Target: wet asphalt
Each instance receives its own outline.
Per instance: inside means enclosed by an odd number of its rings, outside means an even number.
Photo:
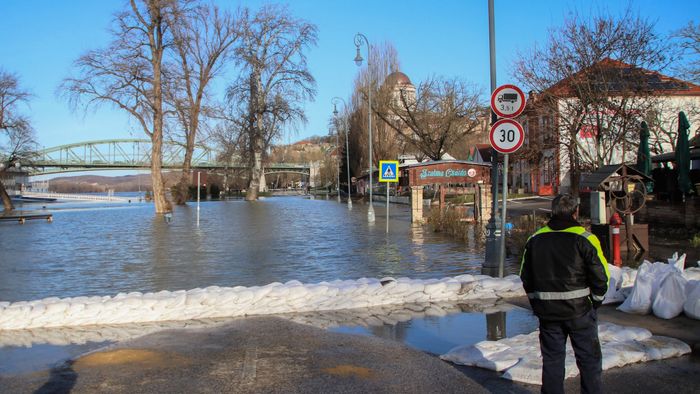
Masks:
[[[503,379],[495,372],[471,367],[455,366],[427,353],[412,349],[398,342],[372,337],[336,333],[274,317],[250,317],[212,328],[167,330],[117,344],[79,357],[50,370],[0,377],[0,392],[5,393],[481,393],[539,393],[540,386],[516,383]],[[639,364],[603,371],[604,391],[611,393],[697,393],[700,387],[700,356],[697,351],[690,355],[673,359]],[[662,321],[652,317],[632,317],[620,314],[611,307],[603,307],[600,314],[603,321],[627,320],[629,325],[645,325],[655,333],[684,333],[690,343],[700,336],[700,322],[681,320]],[[579,378],[566,380],[566,392],[579,393]]]

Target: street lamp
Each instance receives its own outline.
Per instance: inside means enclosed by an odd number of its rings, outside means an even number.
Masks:
[[[348,209],[352,209],[351,190],[350,168],[349,161],[349,150],[348,135],[348,131],[343,127],[344,134],[345,134],[346,149],[345,153],[346,155],[346,159],[347,169],[346,167],[347,175],[348,201]],[[336,105],[337,101],[341,101],[345,110],[346,108],[346,103],[342,98],[338,97],[334,97],[332,100],[334,107],[333,113],[334,115],[336,126],[336,132],[338,132],[338,113]]]
[[[337,123],[334,128],[335,130],[336,143],[335,147],[336,153],[335,165],[336,173],[336,184],[337,202],[341,202],[340,192],[339,177],[339,160],[338,156],[340,151],[339,142]],[[333,136],[333,127],[329,131],[329,136]]]
[[[354,38],[354,42],[356,46],[356,56],[354,60],[357,66],[361,66],[363,61],[360,51],[360,47],[363,41],[367,45],[368,57],[367,61],[368,75],[368,124],[369,146],[369,199],[368,222],[375,222],[375,217],[372,202],[373,204],[372,191],[373,178],[372,163],[373,159],[372,148],[372,138],[371,115],[372,108],[371,107],[371,69],[370,54],[371,50],[367,37],[360,33],[357,33]]]

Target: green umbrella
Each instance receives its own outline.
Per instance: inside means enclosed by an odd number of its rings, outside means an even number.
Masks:
[[[649,139],[650,135],[647,123],[643,120],[641,123],[640,137],[640,141],[638,149],[637,156],[636,169],[642,173],[647,176],[651,176],[651,158],[649,146]],[[652,185],[650,182],[646,184],[647,192],[652,192]]]
[[[675,152],[675,162],[678,169],[678,184],[680,190],[684,195],[690,193],[693,188],[689,175],[690,165],[690,153],[688,133],[690,125],[685,114],[681,111],[679,114],[678,127],[678,139]]]

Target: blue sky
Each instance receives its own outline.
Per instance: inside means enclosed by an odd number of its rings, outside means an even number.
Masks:
[[[347,100],[351,93],[352,83],[358,69],[352,60],[355,54],[353,37],[356,32],[363,32],[373,44],[389,40],[397,48],[403,72],[416,84],[429,75],[457,76],[479,85],[487,92],[489,84],[487,0],[405,1],[377,0],[338,1],[332,0],[295,0],[288,3],[294,15],[316,24],[319,29],[319,44],[308,53],[310,69],[317,81],[317,98],[305,106],[309,123],[280,142],[295,141],[313,135],[328,134],[327,124],[333,108],[330,100],[337,95]],[[120,111],[107,107],[101,107],[95,111],[73,113],[65,101],[56,95],[56,90],[62,79],[71,74],[72,62],[87,50],[105,47],[110,39],[108,29],[114,13],[126,5],[126,0],[0,0],[0,68],[19,75],[22,85],[34,94],[28,113],[36,130],[40,145],[46,147],[91,140],[138,137],[145,138],[143,132]],[[700,14],[700,1],[665,1],[661,7],[659,0],[615,1],[527,1],[495,0],[497,66],[498,84],[512,82],[509,75],[510,65],[518,51],[546,41],[548,29],[561,25],[564,17],[574,10],[586,16],[603,8],[617,14],[631,4],[631,8],[642,16],[656,22],[656,29],[663,34],[678,29]],[[218,0],[223,8],[241,5],[256,8],[262,2]]]

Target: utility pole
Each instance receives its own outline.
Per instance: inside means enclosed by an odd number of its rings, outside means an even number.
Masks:
[[[501,231],[497,223],[498,215],[498,181],[499,177],[498,172],[498,152],[492,148],[491,151],[491,180],[492,202],[492,208],[490,217],[486,226],[486,241],[485,260],[482,269],[482,273],[487,275],[496,276],[499,270],[499,263],[502,259],[501,255],[502,251],[497,238],[501,235]],[[497,88],[496,80],[495,39],[494,3],[493,0],[488,0],[489,34],[490,74],[490,83],[491,93]],[[491,123],[492,125],[498,120],[495,112],[491,109]]]

